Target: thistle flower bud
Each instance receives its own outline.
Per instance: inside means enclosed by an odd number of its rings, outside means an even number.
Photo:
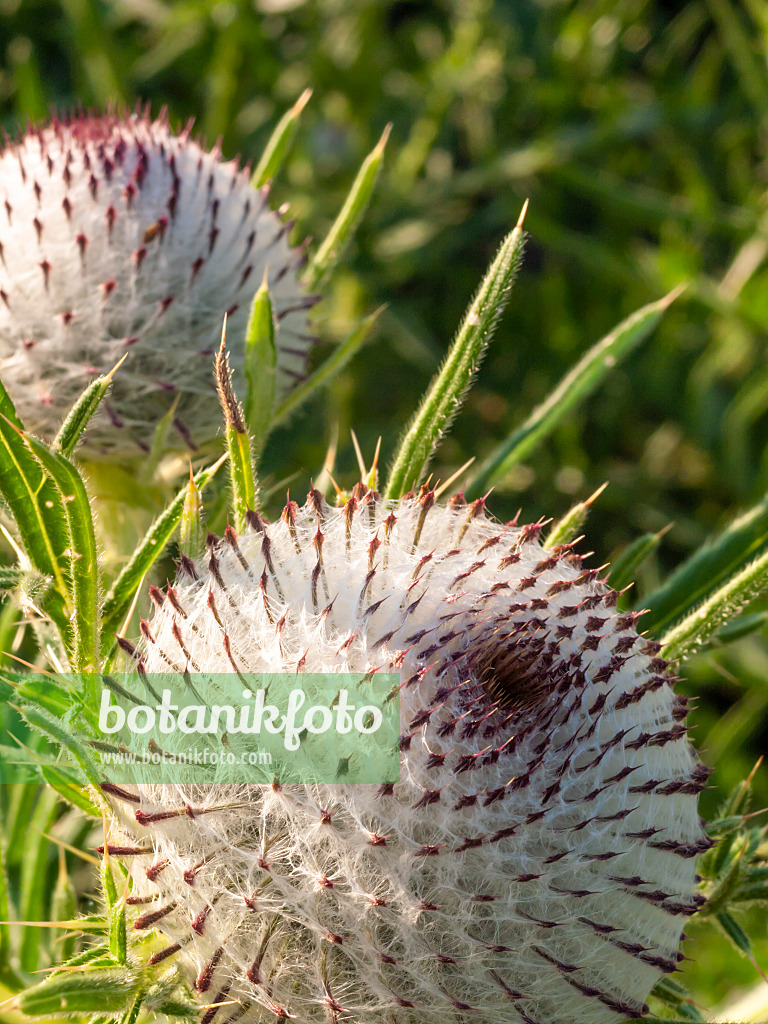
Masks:
[[[109,371],[127,351],[130,355],[84,440],[91,457],[107,452],[130,459],[149,447],[154,427],[178,396],[175,430],[167,435],[170,448],[198,447],[215,437],[221,424],[210,370],[224,313],[229,315],[230,338],[243,337],[253,294],[266,271],[277,324],[275,392],[279,398],[303,377],[308,347],[307,310],[316,300],[302,291],[296,273],[304,254],[288,245],[290,224],[267,207],[268,188],[253,189],[247,170],[221,160],[218,148],[208,151],[185,130],[175,135],[163,115],[157,120],[138,114],[81,115],[28,129],[24,137],[0,150],[0,373],[27,428],[50,437],[92,377]],[[242,373],[244,346],[231,346],[234,375]]]
[[[401,782],[387,785],[208,787],[157,785],[111,792],[119,821],[112,834],[115,847],[132,851],[133,901],[141,904],[137,928],[151,921],[169,940],[154,960],[176,956],[185,964],[208,1006],[203,1021],[338,1020],[340,1015],[381,1024],[458,1024],[474,1018],[493,1024],[604,1024],[643,1016],[645,998],[661,975],[677,969],[682,925],[696,909],[696,855],[710,845],[697,814],[697,795],[708,775],[686,739],[685,708],[656,644],[636,633],[636,615],[617,612],[617,597],[567,544],[545,551],[539,540],[542,524],[501,526],[459,495],[442,507],[429,490],[389,503],[359,484],[344,508],[331,508],[314,490],[303,509],[291,502],[273,525],[253,514],[239,537],[230,529],[156,604],[140,655],[147,670],[356,672],[397,671],[401,679]]]

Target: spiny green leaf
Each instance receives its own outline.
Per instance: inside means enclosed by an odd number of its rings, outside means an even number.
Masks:
[[[251,179],[251,183],[254,188],[261,188],[275,177],[291,149],[298,128],[299,118],[312,95],[312,89],[306,89],[292,107],[284,114],[272,134]]]
[[[58,768],[42,764],[40,770],[42,776],[50,787],[54,790],[68,803],[76,807],[88,816],[95,817],[101,817],[101,813],[94,803],[88,797],[84,789],[72,781],[70,777]]]
[[[38,985],[21,993],[18,998],[19,1009],[29,1016],[62,1016],[72,1019],[81,1014],[121,1014],[140,986],[140,976],[126,970],[94,968],[57,974]]]
[[[70,564],[69,574],[74,617],[72,666],[80,672],[96,671],[99,655],[98,592],[98,556],[89,499],[82,478],[74,465],[60,453],[49,450],[45,444],[30,435],[25,434],[24,439],[29,448],[58,487],[71,540],[68,552]]]
[[[94,761],[84,744],[72,734],[71,730],[65,729],[43,712],[28,708],[18,708],[19,713],[34,727],[40,730],[71,755],[82,773],[83,778],[92,784],[98,786],[101,780],[100,774]]]
[[[24,572],[21,570],[12,566],[2,566],[0,569],[0,590],[10,590],[17,587],[24,577]]]
[[[32,563],[38,571],[54,580],[56,588],[47,595],[42,607],[57,624],[66,640],[71,632],[68,610],[69,590],[65,577],[66,551],[69,546],[69,535],[63,505],[59,491],[44,472],[38,460],[31,454],[20,433],[22,426],[8,395],[0,382],[0,492],[15,516],[22,544]]]
[[[320,388],[328,383],[344,368],[366,341],[373,326],[385,308],[381,307],[361,321],[349,335],[309,378],[293,389],[275,410],[271,418],[271,427],[273,428],[282,423],[311,396]]]
[[[721,582],[762,551],[768,544],[768,498],[765,498],[736,519],[718,536],[701,547],[673,572],[657,590],[643,601],[643,607],[647,609],[643,619],[644,628],[657,632],[688,612]]]
[[[354,232],[370,201],[382,164],[384,152],[392,125],[388,124],[377,144],[363,163],[343,206],[328,234],[309,264],[304,279],[305,286],[310,290],[315,289],[338,261],[345,246]]]
[[[53,450],[60,452],[67,458],[72,454],[85,429],[107,393],[115,373],[127,356],[127,353],[109,373],[99,377],[90,383],[70,411],[60,429],[52,445]]]
[[[169,542],[180,520],[188,487],[185,485],[161,515],[154,521],[108,593],[102,609],[102,627],[105,645],[122,625],[122,621],[143,578]],[[202,491],[226,459],[226,454],[210,467],[197,473],[194,477],[195,486]]]
[[[589,350],[540,406],[536,408],[520,427],[511,434],[481,466],[466,493],[469,499],[477,497],[505,475],[512,466],[526,458],[566,415],[594,391],[616,364],[649,335],[682,289],[677,288],[662,299],[644,306],[622,322],[609,334]]]
[[[753,960],[754,956],[751,943],[749,937],[741,926],[729,912],[722,910],[715,915],[715,919],[736,948],[750,959]]]
[[[665,657],[671,660],[683,658],[705,642],[727,621],[735,617],[753,600],[768,591],[768,551],[734,575],[714,592],[701,606],[676,625],[661,638]]]
[[[468,308],[452,346],[442,366],[432,382],[411,424],[399,446],[385,491],[387,498],[399,498],[417,486],[437,445],[459,408],[505,306],[521,260],[524,241],[522,226],[527,206],[524,206],[517,225],[503,241],[477,292]]]

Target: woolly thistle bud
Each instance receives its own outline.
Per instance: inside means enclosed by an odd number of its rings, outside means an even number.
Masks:
[[[272,525],[251,512],[248,530],[211,542],[208,559],[189,562],[167,593],[155,590],[152,622],[143,624],[143,666],[149,671],[399,671],[401,679],[401,782],[393,785],[152,786],[106,790],[116,807],[115,847],[130,850],[138,928],[156,925],[171,943],[152,958],[180,957],[208,1006],[203,1021],[332,1020],[342,1015],[371,1024],[457,1024],[474,1019],[494,1024],[605,1024],[643,1015],[645,997],[662,974],[677,969],[682,925],[697,908],[695,858],[710,845],[697,814],[697,797],[707,775],[685,737],[685,701],[676,697],[659,647],[635,632],[636,615],[617,612],[617,597],[568,545],[547,552],[538,541],[541,526],[499,525],[459,496],[443,508],[429,491],[389,503],[359,485],[344,509],[332,509],[314,490],[303,509],[291,501]]]
[[[306,311],[316,299],[303,293],[295,274],[304,254],[288,245],[291,222],[284,222],[267,207],[267,189],[255,190],[236,162],[221,162],[218,147],[209,152],[190,137],[190,128],[174,135],[164,116],[83,115],[28,129],[21,141],[6,144],[0,155],[0,314],[0,373],[27,428],[51,437],[90,379],[111,369],[126,352],[131,353],[85,438],[90,455],[109,451],[129,458],[148,448],[156,422],[178,401],[169,447],[194,447],[215,438],[221,424],[211,376],[213,354],[224,314],[229,313],[230,337],[243,336],[251,299],[267,268],[277,330],[277,394],[285,393],[304,373],[309,345]],[[245,351],[232,351],[234,373],[241,371]]]

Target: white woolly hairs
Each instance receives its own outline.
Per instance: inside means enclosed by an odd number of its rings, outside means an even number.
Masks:
[[[29,129],[22,139],[0,150],[0,374],[27,428],[51,437],[91,378],[112,369],[123,355],[129,355],[84,441],[91,456],[106,452],[134,458],[150,444],[155,424],[179,400],[166,448],[196,447],[212,440],[220,429],[220,413],[212,379],[212,360],[225,312],[229,313],[230,337],[243,338],[251,299],[267,268],[276,324],[278,397],[303,377],[312,337],[307,333],[306,311],[317,299],[302,292],[296,276],[304,254],[288,245],[291,222],[284,222],[267,207],[267,189],[255,190],[235,162],[222,162],[218,148],[208,152],[185,131],[174,135],[164,117],[154,120],[138,115],[80,116]],[[244,347],[238,344],[230,353],[235,376],[242,368]]]
[[[303,509],[289,501],[279,522],[268,524],[255,513],[239,538],[230,528],[196,564],[185,560],[173,589],[152,592],[155,608],[136,656],[150,673],[200,666],[205,671],[399,671],[401,675],[401,782],[396,785],[217,787],[152,786],[106,790],[117,812],[110,848],[130,854],[137,929],[156,925],[170,941],[152,960],[179,956],[207,1005],[203,1024],[293,1018],[303,1022],[349,1020],[375,1024],[604,1024],[643,1015],[645,998],[662,973],[677,969],[682,924],[697,907],[695,857],[710,845],[697,814],[697,795],[707,777],[685,737],[685,701],[676,697],[658,646],[635,633],[636,615],[617,612],[617,598],[567,545],[547,552],[538,541],[540,526],[500,526],[459,496],[441,508],[429,491],[389,504],[360,486],[344,509],[332,509],[314,490]]]

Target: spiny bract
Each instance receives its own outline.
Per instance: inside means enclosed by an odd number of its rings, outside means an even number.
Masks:
[[[154,426],[178,398],[175,420],[165,447],[196,447],[213,439],[221,427],[212,378],[212,359],[225,312],[234,336],[243,335],[252,296],[266,271],[277,324],[277,395],[283,394],[303,376],[310,342],[306,311],[316,299],[303,293],[296,274],[304,253],[289,246],[290,222],[283,222],[267,205],[267,189],[253,189],[247,170],[221,160],[218,148],[208,152],[185,131],[174,135],[164,117],[83,115],[28,129],[23,138],[0,152],[0,375],[28,429],[50,437],[92,377],[111,370],[123,355],[129,354],[86,437],[87,450],[94,455],[107,451],[130,457],[149,447]],[[242,367],[243,351],[231,353],[235,375]]]
[[[658,645],[635,632],[637,614],[617,611],[617,597],[568,545],[546,551],[538,541],[541,525],[500,525],[459,496],[440,507],[430,491],[389,503],[359,485],[345,508],[331,508],[314,490],[303,509],[291,501],[272,525],[252,512],[248,530],[211,540],[207,559],[184,560],[175,586],[152,592],[155,609],[135,656],[146,671],[398,671],[401,676],[401,782],[391,786],[154,786],[110,792],[118,817],[110,843],[130,853],[138,929],[155,925],[171,940],[153,960],[179,955],[207,1005],[202,1021],[349,1020],[374,1024],[513,1024],[599,1024],[642,1016],[645,998],[662,974],[677,969],[682,925],[697,908],[695,856],[710,845],[697,814],[697,798],[707,774],[685,737],[685,701],[676,696]]]

